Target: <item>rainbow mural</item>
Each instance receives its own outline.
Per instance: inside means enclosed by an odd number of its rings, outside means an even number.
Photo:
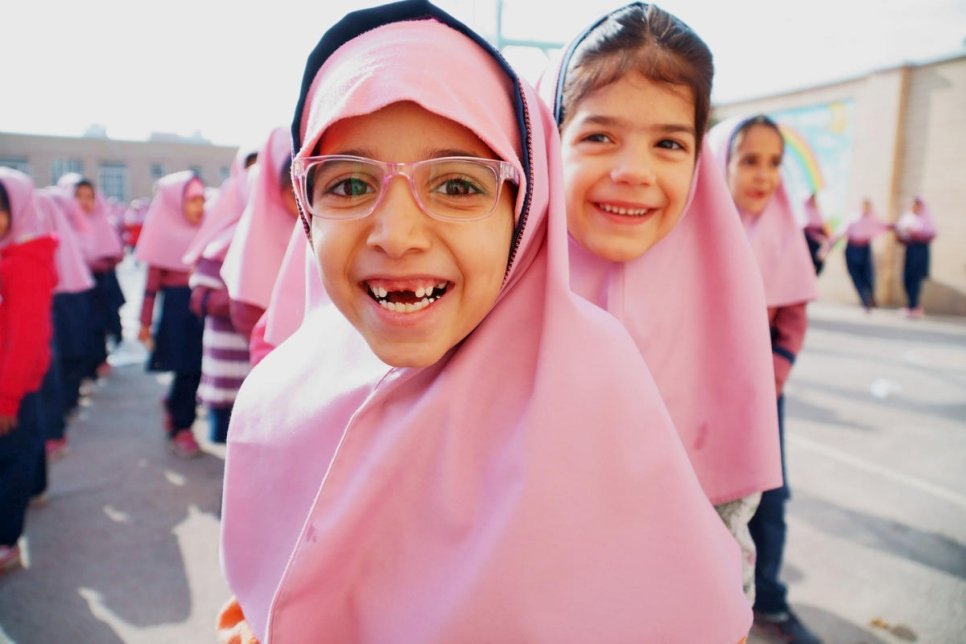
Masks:
[[[817,193],[826,186],[817,156],[805,137],[794,128],[786,123],[780,123],[779,128],[785,141],[785,153],[786,159],[791,159],[800,168],[811,193]]]

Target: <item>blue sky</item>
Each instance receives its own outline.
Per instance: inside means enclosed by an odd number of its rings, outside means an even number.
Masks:
[[[197,131],[213,142],[231,145],[262,140],[273,126],[290,121],[305,58],[325,29],[349,9],[380,3],[342,0],[276,0],[249,4],[222,0],[111,0],[31,2],[20,0],[15,12],[6,12],[0,45],[4,82],[0,130],[78,136],[92,124],[102,124],[111,138],[142,140],[155,131],[189,135]],[[714,100],[723,102],[806,87],[863,74],[872,70],[966,51],[966,3],[961,0],[813,0],[807,3],[781,0],[670,0],[658,4],[687,22],[711,47],[716,64]],[[564,12],[560,0],[504,0],[504,32],[507,37],[563,42],[600,13],[625,3],[591,0],[568,4]],[[484,34],[494,31],[496,0],[439,0],[438,4]],[[511,52],[510,59],[526,77],[534,79],[544,67],[543,57],[534,52]]]

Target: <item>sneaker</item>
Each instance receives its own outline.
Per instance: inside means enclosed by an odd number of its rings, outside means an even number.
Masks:
[[[106,361],[98,365],[96,369],[96,374],[99,379],[107,378],[112,371],[112,366]]]
[[[21,565],[21,555],[19,547],[19,545],[8,546],[0,545],[0,573],[3,573]]]
[[[201,452],[200,448],[193,435],[191,429],[182,429],[175,434],[170,443],[170,448],[175,455],[181,458],[189,459],[199,456]]]
[[[41,508],[46,507],[49,503],[49,498],[48,493],[45,491],[30,498],[29,506],[35,508]]]
[[[61,439],[48,439],[45,443],[45,450],[48,461],[56,461],[66,456],[68,450],[66,437]]]
[[[779,642],[793,644],[821,644],[821,640],[809,630],[792,612],[766,613],[755,611],[753,631],[756,635],[762,636],[771,642]]]

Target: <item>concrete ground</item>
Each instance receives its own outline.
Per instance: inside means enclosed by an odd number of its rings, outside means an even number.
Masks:
[[[788,464],[792,490],[785,572],[794,609],[826,642],[852,644],[921,642],[942,644],[966,641],[966,319],[906,320],[895,311],[876,311],[867,316],[855,307],[817,302],[810,307],[810,333],[787,390]],[[127,339],[111,357],[116,369],[96,387],[78,419],[69,428],[70,454],[51,466],[48,506],[30,510],[27,523],[26,568],[0,576],[0,642],[187,643],[213,641],[215,615],[229,593],[219,567],[218,538],[223,448],[205,441],[207,424],[200,418],[194,430],[205,451],[204,457],[186,462],[166,453],[160,402],[167,379],[143,371],[144,351],[137,343]],[[127,261],[122,281],[130,297],[137,300],[140,272]],[[125,308],[126,336],[134,337],[135,306]]]

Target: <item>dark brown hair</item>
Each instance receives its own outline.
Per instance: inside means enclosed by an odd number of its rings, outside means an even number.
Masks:
[[[563,86],[558,123],[563,128],[569,117],[567,111],[592,92],[617,81],[629,73],[636,71],[652,81],[689,87],[693,95],[695,114],[694,124],[698,151],[707,127],[710,113],[712,81],[714,72],[712,55],[706,44],[681,20],[652,4],[634,3],[612,13],[589,31],[572,52],[563,72],[566,76]]]
[[[739,142],[740,135],[753,126],[760,125],[770,128],[777,134],[782,143],[782,151],[784,154],[784,138],[778,124],[773,120],[764,114],[759,114],[743,120],[735,129],[728,142],[727,153],[727,161],[730,162],[733,153]]]

